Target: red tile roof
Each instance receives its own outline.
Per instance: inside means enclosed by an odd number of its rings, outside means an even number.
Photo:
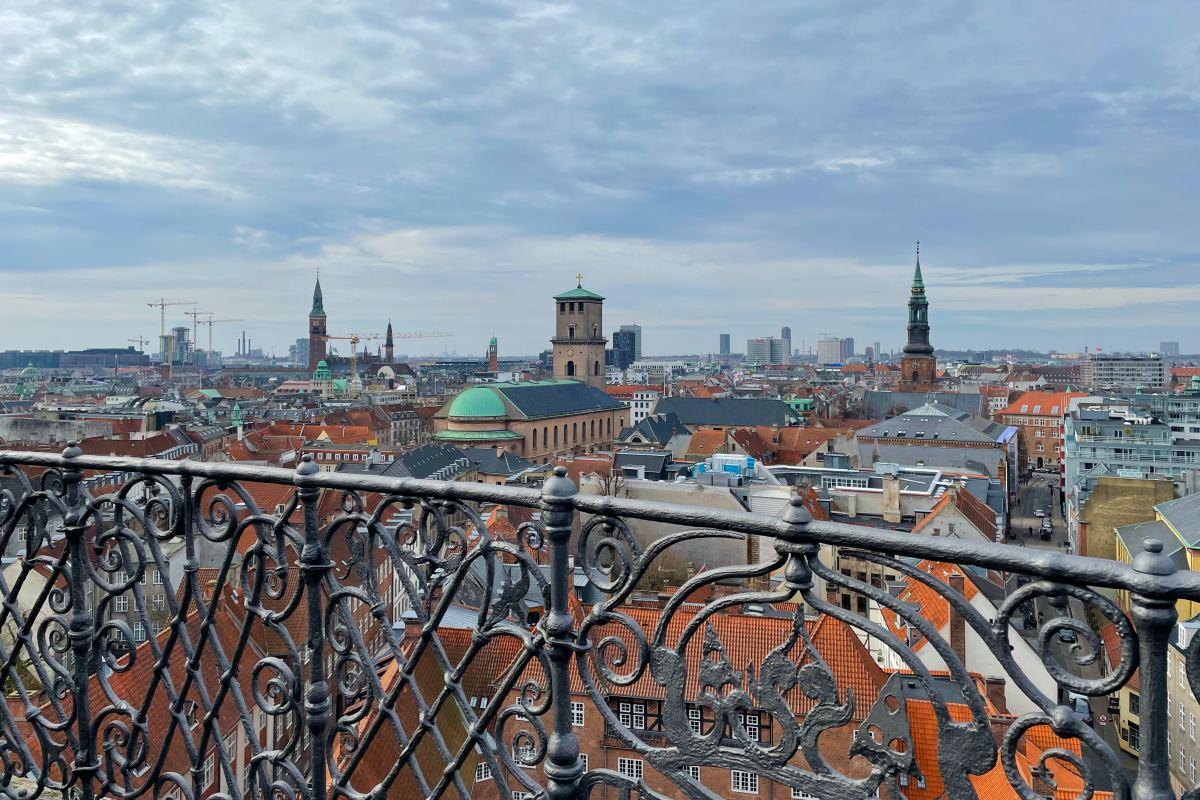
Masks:
[[[1061,417],[1067,413],[1070,399],[1078,397],[1086,397],[1087,393],[1079,392],[1060,392],[1028,391],[1022,393],[1005,408],[995,413],[1003,415],[1016,416]]]
[[[917,605],[918,613],[939,632],[944,630],[950,619],[951,611],[949,601],[931,587],[920,581],[903,575],[900,582],[902,586],[898,598],[903,601]],[[882,613],[887,627],[904,641],[906,639],[905,630],[912,630],[915,637],[910,645],[913,650],[919,650],[928,641],[913,628],[909,628],[902,618],[890,609],[883,609]],[[949,575],[962,572],[960,568],[954,565],[923,560],[915,566],[937,581],[949,586]],[[968,579],[964,581],[964,596],[969,602],[979,591],[972,581]]]

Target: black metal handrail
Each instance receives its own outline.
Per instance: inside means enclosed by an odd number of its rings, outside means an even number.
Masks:
[[[1036,797],[1015,761],[1023,733],[1042,724],[1096,755],[1087,763],[1065,752],[1055,756],[1116,792],[1142,799],[1171,797],[1166,730],[1143,724],[1135,779],[1125,774],[1111,748],[1073,709],[1041,689],[1010,655],[1009,617],[1040,597],[1064,615],[1046,622],[1040,639],[1046,671],[1062,689],[1096,697],[1115,693],[1137,672],[1142,719],[1164,719],[1167,711],[1166,651],[1179,599],[1200,600],[1200,575],[1177,569],[1152,539],[1130,564],[988,542],[926,536],[814,520],[798,499],[778,517],[579,493],[561,469],[539,489],[322,472],[307,459],[294,470],[224,463],[88,456],[72,445],[61,454],[0,451],[0,473],[11,480],[0,496],[0,549],[8,558],[0,580],[0,671],[9,701],[0,712],[0,796],[25,800],[50,789],[84,797],[286,796],[315,799],[383,797],[404,787],[425,797],[470,796],[475,776],[495,782],[499,790],[578,798],[603,785],[654,795],[639,775],[583,769],[571,705],[581,688],[601,715],[606,738],[617,738],[670,782],[696,792],[696,764],[743,770],[817,796],[870,797],[886,785],[898,792],[905,761],[864,746],[871,774],[857,781],[811,761],[823,757],[800,747],[801,731],[823,715],[772,707],[775,748],[735,738],[712,743],[691,730],[683,710],[687,642],[700,635],[707,653],[724,653],[711,620],[735,606],[758,607],[794,602],[794,633],[761,659],[804,645],[804,621],[814,614],[830,616],[885,644],[928,689],[934,678],[907,643],[883,626],[829,603],[823,584],[865,596],[931,645],[960,687],[976,728],[939,716],[939,733],[956,744],[938,757],[949,796],[971,796],[970,780],[998,764],[1021,796]],[[983,699],[955,651],[909,604],[823,564],[821,546],[882,565],[938,593],[995,655],[1007,678],[1041,710],[1017,718],[998,747],[986,727]],[[711,569],[684,581],[648,631],[624,611],[635,589],[669,549],[698,538],[768,536],[774,552],[761,563]],[[963,595],[913,566],[921,559],[1032,576],[986,620]],[[1121,651],[1107,674],[1086,678],[1063,667],[1045,647],[1053,633],[1076,630],[1091,653],[1075,654],[1075,666],[1089,666],[1102,648],[1096,633],[1066,613],[1071,601],[1086,604],[1113,626]],[[650,736],[622,725],[608,703],[608,688],[649,680],[663,697],[662,732]],[[541,520],[520,525],[515,541],[492,537],[477,507],[483,503],[538,509]],[[169,627],[153,634],[145,575],[181,571],[177,587],[161,601]],[[731,580],[744,588],[692,608],[681,639],[666,634],[687,597]],[[486,706],[470,693],[471,671],[492,648],[512,659],[490,679]],[[731,693],[708,697],[709,712],[723,731],[749,700]],[[282,509],[258,508],[248,484],[292,487]],[[661,522],[686,529],[652,543],[638,542],[629,521]],[[466,608],[477,620],[468,638],[452,642],[445,620]],[[120,486],[92,497],[85,471],[129,476]],[[725,663],[703,679],[740,685],[744,668]],[[587,610],[574,601],[577,572],[600,600]],[[1200,644],[1189,648],[1189,689],[1200,683]],[[341,498],[324,520],[318,507],[326,490]],[[837,707],[843,696],[811,694],[818,706]],[[391,511],[415,508],[414,520],[395,524]],[[1127,610],[1094,589],[1117,590]],[[530,597],[545,607],[530,617]]]

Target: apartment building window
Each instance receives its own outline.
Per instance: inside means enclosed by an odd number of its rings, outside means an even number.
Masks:
[[[1131,692],[1129,696],[1130,709],[1130,713],[1136,715],[1140,715],[1140,695],[1136,693]]]
[[[126,613],[128,610],[128,598],[122,595],[114,598],[114,610],[119,613]]]
[[[153,572],[153,585],[163,585],[163,580],[161,571],[156,568]]]
[[[135,641],[138,642],[142,642],[146,640],[146,634],[144,625],[140,620],[136,620],[133,624],[132,629]],[[1193,727],[1193,740],[1194,738],[1194,725]]]
[[[1189,766],[1190,775],[1190,779],[1194,784],[1197,780],[1197,770],[1195,758],[1191,758]]]
[[[573,702],[571,704],[571,722],[574,727],[583,727],[585,718],[585,704],[581,702]]]
[[[688,714],[689,725],[693,733],[700,735],[701,733],[701,711],[699,707],[695,706],[689,706],[687,710]]]
[[[1196,741],[1196,721],[1194,715],[1189,715],[1189,737],[1192,742]]]
[[[701,778],[701,772],[699,766],[688,766],[687,771],[688,775],[693,781],[700,782]]]
[[[479,763],[476,768],[475,775],[475,781],[478,782],[484,781],[490,779],[492,775],[490,767],[487,763]]]
[[[511,794],[512,796],[512,800],[531,800],[532,796],[532,793],[516,790],[512,790]]]
[[[1140,728],[1138,724],[1134,723],[1130,723],[1128,728],[1129,734],[1129,747],[1135,751],[1140,751]]]
[[[618,773],[633,780],[641,780],[643,776],[643,763],[641,759],[622,758],[618,758]]]
[[[203,789],[208,789],[213,783],[215,779],[215,759],[214,754],[210,753],[206,759],[203,766],[202,781],[202,785]]]
[[[580,753],[579,757],[581,765],[585,774],[589,768],[588,759],[588,754],[584,753]]]
[[[618,717],[622,725],[634,730],[645,730],[645,705],[642,703],[632,703],[620,702]]]
[[[792,800],[819,800],[816,795],[813,795],[804,791],[793,787],[791,790],[791,795]]]
[[[758,784],[758,775],[754,773],[740,770],[731,770],[731,790],[735,792],[757,794],[759,789]]]
[[[153,610],[161,611],[165,609],[165,597],[161,594],[157,594],[152,599]]]

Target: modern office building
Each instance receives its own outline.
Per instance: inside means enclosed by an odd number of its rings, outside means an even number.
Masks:
[[[613,333],[612,340],[613,346],[611,352],[612,356],[611,365],[622,370],[626,369],[637,360],[635,353],[637,345],[635,333],[623,327]]]
[[[1170,371],[1163,357],[1159,355],[1141,356],[1117,356],[1097,354],[1090,354],[1083,363],[1082,378],[1085,386],[1092,391],[1114,391],[1140,389],[1154,389],[1165,388],[1169,385],[1171,377]]]
[[[817,363],[821,365],[835,364],[842,362],[842,340],[837,337],[821,337],[817,343]]]
[[[846,337],[841,340],[841,359],[843,363],[848,362],[855,354],[855,341],[853,337]]]
[[[784,363],[790,363],[793,350],[792,343],[792,332],[789,326],[782,327],[780,337],[783,341],[784,352],[785,356]]]
[[[777,365],[787,363],[784,339],[773,337],[758,337],[747,340],[746,358],[748,363],[760,365]]]
[[[1165,357],[1176,357],[1180,355],[1180,347],[1178,341],[1164,341],[1160,343],[1159,353]]]
[[[620,326],[619,331],[625,333],[631,334],[633,339],[634,344],[633,348],[634,352],[631,362],[641,360],[643,356],[642,341],[642,326],[635,324],[628,324]],[[614,346],[615,348],[616,337],[614,333]]]
[[[723,356],[731,355],[731,334],[727,333],[723,333],[719,335],[719,354]]]

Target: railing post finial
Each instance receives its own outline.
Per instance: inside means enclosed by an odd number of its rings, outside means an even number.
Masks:
[[[569,609],[569,593],[572,589],[568,551],[574,513],[571,499],[577,492],[564,467],[558,465],[543,485],[543,523],[550,547],[550,608],[541,625],[550,666],[550,684],[552,729],[548,744],[544,769],[548,782],[547,795],[553,800],[569,800],[577,795],[577,787],[583,772],[578,739],[572,728],[570,709],[570,661],[573,655],[574,622]]]

